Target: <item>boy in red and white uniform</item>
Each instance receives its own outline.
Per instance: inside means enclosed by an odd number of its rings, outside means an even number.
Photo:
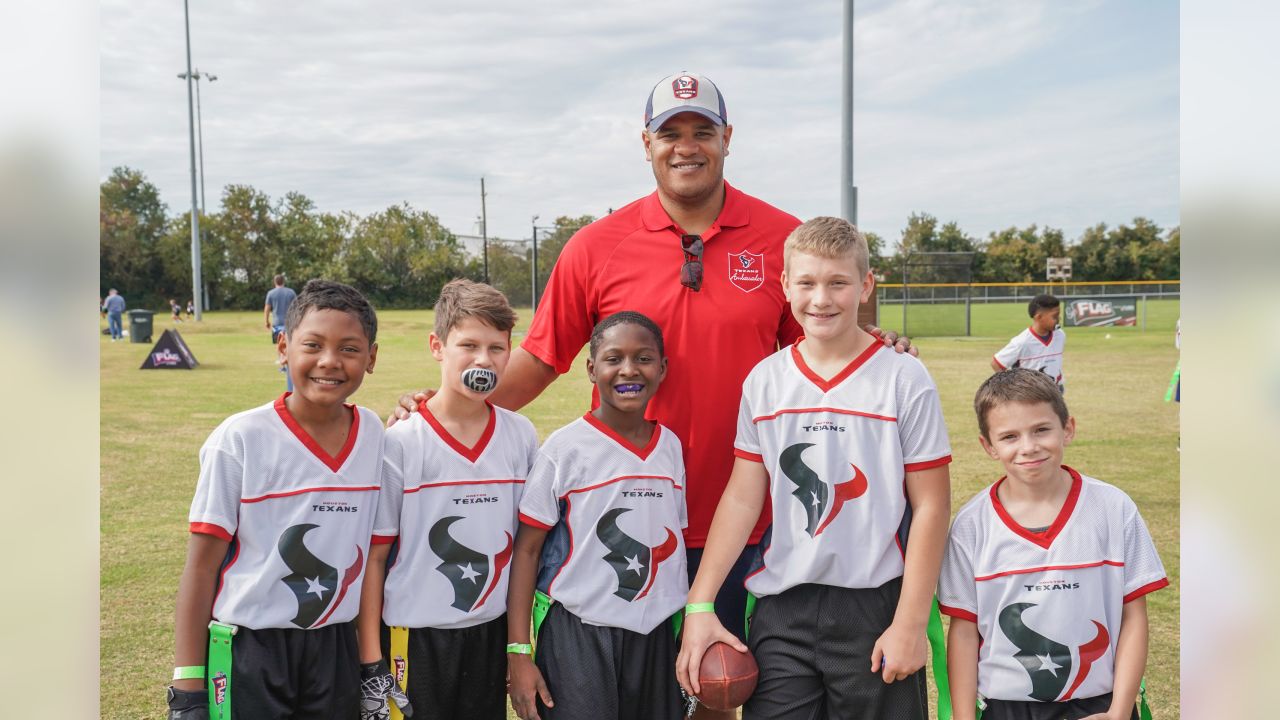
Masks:
[[[600,321],[591,335],[588,373],[599,391],[600,407],[552,434],[540,450],[520,507],[520,526],[510,589],[509,656],[512,705],[520,718],[587,720],[658,719],[676,720],[684,714],[674,674],[675,640],[670,620],[684,605],[688,588],[683,530],[687,523],[684,496],[685,479],[681,443],[670,430],[645,418],[646,405],[666,373],[666,362],[660,329],[642,314],[624,311]],[[538,648],[535,665],[530,659],[529,629],[535,586],[546,615],[533,617]]]
[[[1060,301],[1052,295],[1042,294],[1035,297],[1028,303],[1028,312],[1032,320],[1031,325],[1010,340],[1008,344],[994,355],[991,362],[992,369],[996,371],[1018,368],[1026,368],[1044,373],[1058,385],[1060,392],[1065,392],[1065,383],[1063,373],[1063,356],[1065,345],[1065,331],[1058,326],[1061,310]]]
[[[950,533],[938,593],[942,612],[950,616],[948,663],[955,719],[974,720],[975,704],[984,705],[983,720],[1137,720],[1135,701],[1147,654],[1146,594],[1169,584],[1147,528],[1132,500],[1121,490],[1062,465],[1064,450],[1076,431],[1061,394],[1046,375],[1023,368],[993,375],[979,389],[975,399],[982,447],[1005,467],[1006,476],[968,502],[958,513]]]
[[[388,430],[383,480],[360,624],[361,661],[384,669],[387,657],[397,685],[408,696],[417,717],[504,720],[506,716],[505,648],[507,590],[519,498],[538,446],[537,434],[529,419],[486,402],[486,397],[500,382],[510,354],[510,336],[517,317],[503,294],[488,285],[457,279],[445,285],[435,306],[435,329],[428,339],[432,356],[441,364],[441,390],[419,406],[418,413]],[[393,687],[367,684],[361,720],[402,717],[400,709],[388,706],[385,696]],[[394,560],[387,568],[394,541]]]
[[[856,324],[857,308],[874,291],[865,238],[849,222],[836,218],[815,218],[796,229],[786,241],[783,287],[805,337],[759,363],[747,378],[740,408],[733,475],[718,508],[700,568],[690,593],[677,672],[683,687],[697,694],[701,655],[717,639],[746,650],[719,622],[710,605],[768,497],[774,519],[745,587],[758,598],[751,621],[749,647],[759,666],[759,685],[744,709],[744,718],[924,718],[928,710],[923,666],[927,658],[926,627],[949,517],[949,445],[936,389],[924,366],[914,357],[891,353]]]
[[[191,509],[188,557],[179,586],[176,611],[174,684],[169,691],[170,719],[202,720],[211,716],[239,720],[259,718],[353,718],[359,709],[360,679],[354,621],[358,610],[379,491],[384,435],[379,419],[372,411],[345,403],[375,364],[377,323],[373,309],[356,289],[337,283],[313,279],[290,307],[277,348],[287,359],[295,390],[266,405],[231,416],[216,428],[200,451],[200,475]],[[217,652],[230,639],[229,662]]]

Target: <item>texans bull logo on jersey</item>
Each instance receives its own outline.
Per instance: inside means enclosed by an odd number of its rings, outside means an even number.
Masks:
[[[450,606],[464,612],[469,612],[482,606],[494,591],[511,559],[513,544],[512,535],[505,531],[505,547],[491,558],[487,555],[466,546],[450,534],[450,527],[464,517],[450,516],[437,521],[428,532],[428,542],[431,550],[443,561],[435,568],[450,581],[454,592],[454,599]]]
[[[998,620],[1000,628],[1013,645],[1019,649],[1013,655],[1027,672],[1032,682],[1031,699],[1044,702],[1068,701],[1087,677],[1094,663],[1106,652],[1110,645],[1109,633],[1101,623],[1094,621],[1095,635],[1093,639],[1079,646],[1076,651],[1078,662],[1071,685],[1066,687],[1073,674],[1073,653],[1069,646],[1051,639],[1027,627],[1022,614],[1036,603],[1011,603],[1000,612]]]
[[[796,487],[792,494],[801,504],[806,514],[806,532],[812,537],[819,535],[837,516],[846,502],[862,496],[868,490],[868,478],[854,463],[849,463],[853,476],[846,481],[836,483],[831,487],[811,468],[803,461],[802,453],[814,443],[797,443],[787,448],[781,453],[780,466],[783,473]]]
[[[630,536],[617,525],[619,515],[629,512],[630,508],[616,508],[606,512],[597,525],[596,534],[609,551],[603,558],[614,570],[618,578],[618,589],[613,594],[629,602],[641,599],[648,593],[656,579],[660,564],[675,554],[678,548],[677,537],[671,529],[666,528],[666,538],[658,546],[650,547]]]
[[[340,576],[337,568],[326,563],[311,552],[304,543],[305,535],[319,526],[314,524],[299,524],[287,528],[281,535],[277,544],[279,554],[291,573],[281,579],[297,598],[298,610],[292,622],[300,628],[312,628],[323,624],[341,603],[349,588],[360,576],[364,561],[362,549],[357,545],[355,561]]]

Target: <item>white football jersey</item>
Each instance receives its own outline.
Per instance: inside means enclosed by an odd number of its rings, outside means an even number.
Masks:
[[[384,433],[378,416],[370,410],[348,405],[353,417],[347,443],[337,457],[330,457],[289,414],[284,401],[287,393],[273,403],[231,416],[216,428],[200,450],[200,474],[189,516],[191,531],[217,536],[231,542],[220,576],[212,616],[219,621],[251,628],[315,628],[352,620],[356,616],[379,492]]]
[[[1001,505],[997,491],[1004,479],[975,496],[958,512],[950,533],[940,577],[938,599],[943,613],[976,623],[982,640],[978,656],[978,692],[987,699],[1056,702],[1097,696],[1112,691],[1115,654],[1120,632],[1123,604],[1169,584],[1146,526],[1132,500],[1122,490],[1064,467],[1073,480],[1070,492],[1054,524],[1039,534],[1020,526]]]
[[[549,531],[539,565],[537,587],[586,623],[648,633],[684,607],[689,588],[683,530],[687,524],[681,443],[669,429],[656,424],[648,447],[637,449],[589,413],[552,434],[540,449],[520,506],[520,521]]]
[[[1031,328],[1027,328],[1011,339],[1007,345],[995,354],[994,359],[1004,369],[1008,369],[1021,367],[1042,372],[1051,378],[1062,388],[1066,387],[1063,372],[1063,354],[1065,346],[1065,331],[1061,328],[1056,328],[1047,340],[1035,334]]]
[[[895,353],[876,342],[828,382],[809,369],[795,344],[758,363],[745,382],[739,415],[735,455],[764,464],[769,472],[773,522],[760,544],[760,557],[746,579],[746,588],[756,595],[775,595],[799,584],[812,583],[851,588],[875,588],[903,574],[906,536],[910,521],[910,507],[906,496],[905,473],[941,466],[951,462],[949,443],[935,385],[921,362],[909,355]]]
[[[382,484],[373,543],[398,541],[384,587],[383,621],[388,625],[415,628],[463,628],[496,619],[506,611],[506,599],[519,499],[538,447],[537,434],[531,422],[517,413],[491,406],[488,426],[476,444],[470,449],[451,436],[423,403],[416,414],[388,430]]]

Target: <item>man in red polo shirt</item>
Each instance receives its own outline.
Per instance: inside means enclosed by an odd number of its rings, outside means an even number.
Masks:
[[[801,335],[780,285],[784,239],[801,221],[729,185],[722,175],[733,129],[727,122],[724,101],[715,85],[702,75],[684,72],[662,79],[649,94],[642,140],[658,186],[656,191],[579,230],[562,249],[526,338],[513,353],[503,380],[490,399],[497,405],[517,410],[538,396],[557,376],[568,371],[598,320],[620,310],[637,310],[654,320],[664,332],[669,360],[668,375],[648,406],[648,416],[672,429],[683,443],[687,478],[688,527],[685,534],[691,579],[696,572],[707,533],[732,467],[737,413],[745,377],[758,362]],[[745,593],[741,580],[769,521],[767,508],[715,604],[724,626],[743,636]],[[406,395],[396,413],[406,415],[417,403]],[[910,347],[905,339],[897,344],[900,352]],[[885,343],[892,344],[897,337],[888,333]]]

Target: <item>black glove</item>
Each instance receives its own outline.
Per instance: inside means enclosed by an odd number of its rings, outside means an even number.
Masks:
[[[209,720],[208,703],[208,693],[206,689],[192,691],[180,690],[169,686],[167,693],[167,701],[169,709],[168,720]]]
[[[406,718],[412,716],[412,707],[407,697],[395,681],[385,660],[381,660],[361,665],[361,701],[360,720],[389,720],[390,710],[387,700],[391,698]]]

